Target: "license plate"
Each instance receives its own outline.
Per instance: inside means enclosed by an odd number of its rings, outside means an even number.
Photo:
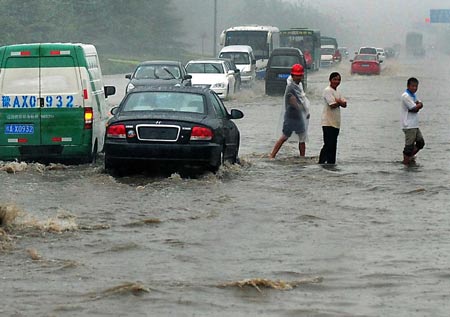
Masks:
[[[361,67],[369,67],[369,65],[367,64],[361,64]]]
[[[5,134],[34,134],[34,125],[32,124],[6,124],[5,127]]]
[[[289,74],[278,74],[278,78],[283,79],[287,79],[289,76]]]

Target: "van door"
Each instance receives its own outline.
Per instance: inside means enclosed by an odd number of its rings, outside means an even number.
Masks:
[[[42,45],[40,55],[40,98],[41,120],[41,145],[78,145],[82,144],[85,131],[84,128],[84,109],[83,88],[81,85],[81,77],[79,65],[74,47],[68,46],[57,48],[50,46]]]
[[[2,69],[0,74],[1,78],[0,83],[1,100],[0,111],[0,121],[2,130],[0,134],[0,146],[38,145],[41,143],[40,134],[41,130],[40,123],[40,113],[39,102],[40,92],[39,45],[33,46],[19,46],[9,47],[5,49],[4,57],[1,65]]]

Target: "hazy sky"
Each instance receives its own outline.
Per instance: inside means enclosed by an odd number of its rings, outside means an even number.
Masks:
[[[341,37],[343,42],[348,42],[355,38],[361,41],[361,35],[369,43],[361,43],[361,45],[367,45],[386,46],[396,42],[403,42],[406,32],[410,30],[428,31],[433,28],[439,30],[450,27],[450,25],[429,25],[425,24],[425,20],[429,15],[429,9],[450,9],[450,0],[344,0],[285,0],[287,1],[307,4],[338,19],[348,29],[338,30],[338,37]],[[358,43],[351,43],[355,45]]]

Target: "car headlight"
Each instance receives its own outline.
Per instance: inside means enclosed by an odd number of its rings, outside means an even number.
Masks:
[[[135,87],[132,83],[131,84],[130,82],[127,86],[126,91],[128,92],[136,88]]]
[[[212,84],[212,88],[226,88],[226,84],[224,83],[217,83],[213,85]]]

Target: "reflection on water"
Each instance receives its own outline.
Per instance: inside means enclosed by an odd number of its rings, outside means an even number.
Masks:
[[[348,63],[339,66],[343,79],[340,89],[349,102],[349,107],[343,111],[336,167],[316,164],[322,144],[321,117],[322,107],[321,94],[331,69],[309,74],[308,95],[311,101],[311,119],[306,158],[299,158],[296,141],[286,143],[275,160],[268,160],[268,154],[279,135],[277,128],[282,98],[264,96],[262,82],[251,91],[244,90],[226,104],[228,108],[242,108],[246,117],[236,122],[241,130],[240,164],[223,166],[216,174],[200,172],[188,175],[178,171],[161,172],[141,171],[120,175],[110,175],[104,172],[101,159],[95,165],[61,166],[16,163],[0,165],[0,250],[2,301],[0,315],[54,315],[65,314],[73,316],[124,315],[187,316],[447,316],[449,308],[450,245],[446,238],[450,229],[447,204],[450,187],[449,165],[445,163],[449,154],[447,88],[450,71],[445,67],[448,56],[425,65],[388,61],[381,76],[350,76]],[[421,129],[427,142],[425,149],[418,154],[416,167],[405,167],[401,164],[403,136],[398,120],[400,104],[399,99],[411,74],[420,77],[419,93],[425,104],[421,117]],[[307,280],[287,292],[280,292],[276,287]],[[233,287],[217,287],[225,283]]]

